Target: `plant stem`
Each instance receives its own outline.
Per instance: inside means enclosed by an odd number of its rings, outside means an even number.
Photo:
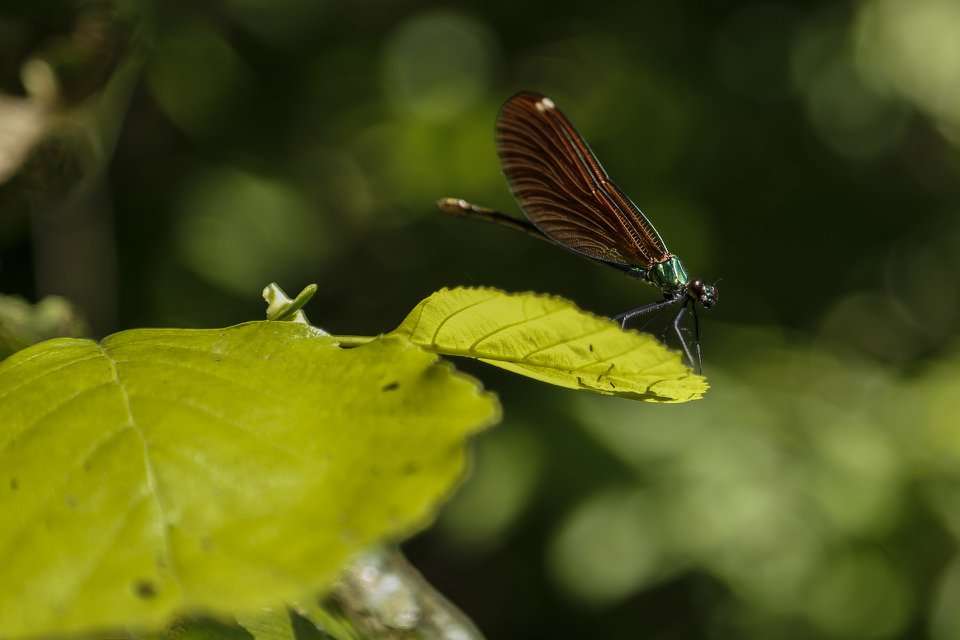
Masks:
[[[343,572],[332,590],[321,602],[295,608],[338,640],[354,640],[359,637],[368,640],[483,640],[483,636],[472,622],[442,595],[407,561],[398,549],[387,547],[365,553],[353,561]]]

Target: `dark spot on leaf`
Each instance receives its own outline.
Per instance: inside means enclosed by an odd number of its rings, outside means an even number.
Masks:
[[[589,351],[592,352],[594,351],[594,348],[592,344],[588,344]]]
[[[610,387],[615,389],[616,388],[615,384],[611,381],[608,381],[608,383],[610,386]]]
[[[381,390],[385,392],[397,390],[399,386],[399,382],[394,381],[383,386]]]
[[[401,471],[403,475],[412,475],[417,473],[420,469],[419,464],[412,462],[410,462],[403,467]]]
[[[578,384],[582,386],[583,385],[582,378],[579,376],[576,377]]]
[[[14,477],[10,479],[9,485],[11,490],[16,491],[19,487],[19,483],[18,479]]]
[[[156,586],[150,580],[138,580],[133,587],[135,595],[142,599],[153,599],[157,594]]]

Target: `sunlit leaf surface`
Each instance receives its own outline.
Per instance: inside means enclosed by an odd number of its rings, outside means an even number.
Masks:
[[[0,366],[0,637],[37,636],[123,626],[153,628],[186,611],[241,615],[324,588],[348,556],[384,538],[402,536],[423,525],[463,471],[463,438],[495,420],[499,405],[474,382],[398,336],[346,350],[298,323],[256,322],[218,330],[137,330],[115,334],[101,342],[58,338],[18,352]]]
[[[651,335],[621,329],[617,323],[584,311],[562,298],[531,293],[512,294],[490,288],[455,288],[438,291],[420,303],[395,331],[427,349],[445,354],[471,357],[508,370],[559,386],[656,402],[680,402],[701,398],[708,387],[706,381],[683,364],[679,353],[667,349]]]

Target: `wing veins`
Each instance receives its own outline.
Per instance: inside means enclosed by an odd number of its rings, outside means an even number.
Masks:
[[[545,117],[558,127],[565,138],[587,170],[598,190],[603,193],[607,202],[618,211],[627,231],[634,239],[639,250],[644,242],[662,255],[649,257],[658,258],[669,255],[660,236],[646,218],[612,181],[586,143],[566,117],[555,109],[544,112]]]
[[[623,232],[633,241],[632,245],[627,245],[621,248],[632,249],[640,253],[646,261],[653,262],[653,258],[644,240],[649,240],[649,235],[638,229],[632,217],[608,191],[605,186],[610,184],[608,176],[579,135],[561,116],[549,117],[547,113],[557,114],[555,109],[543,113],[553,129],[565,143],[566,150],[578,159],[578,165],[587,176],[591,183],[593,197],[603,204],[604,208],[612,214],[621,227]]]
[[[606,229],[615,234],[619,231],[602,212],[595,206],[595,200],[590,193],[578,188],[583,195],[572,193],[557,173],[555,168],[545,163],[542,169],[535,164],[540,158],[516,150],[508,151],[501,152],[503,169],[517,171],[511,180],[515,192],[522,181],[535,180],[540,182],[543,177],[552,177],[552,185],[544,185],[544,187],[553,191],[562,191],[571,200],[579,203],[593,214],[589,219],[596,223],[602,224]],[[580,213],[581,217],[587,217]]]
[[[669,255],[659,235],[640,210],[611,180],[586,143],[566,117],[546,98],[538,94],[522,93],[505,102],[497,119],[496,133],[497,151],[512,191],[529,219],[546,235],[571,250],[601,261],[648,268]]]

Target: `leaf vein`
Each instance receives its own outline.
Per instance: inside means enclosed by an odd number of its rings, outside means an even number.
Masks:
[[[441,330],[451,319],[464,312],[470,309],[478,306],[493,299],[499,298],[501,294],[497,293],[462,307],[454,311],[442,319],[438,324],[433,334],[430,344],[431,347],[436,347],[438,336]]]
[[[527,353],[518,362],[525,363],[529,362],[529,358],[534,355],[559,346],[577,341],[590,336],[612,330],[620,330],[616,325],[611,325],[596,329],[590,331],[573,337],[568,337],[556,342],[545,345]]]
[[[37,359],[47,356],[54,355],[53,351],[60,351],[68,349],[75,346],[74,344],[63,344],[55,347],[51,346],[46,346],[46,348],[28,357],[20,359],[12,364],[9,363],[9,359],[15,354],[11,354],[7,359],[3,361],[4,369],[3,373],[5,374]]]
[[[410,339],[412,340],[415,338],[416,332],[419,327],[423,317],[425,308],[428,304],[428,300],[425,300],[419,305],[420,311],[417,317],[417,320],[413,328],[410,332]]]
[[[17,390],[53,373],[67,369],[75,365],[99,358],[99,356],[95,354],[83,358],[71,360],[65,363],[51,369],[46,369],[39,374],[30,378],[23,380],[11,387],[8,387],[0,396],[0,400],[5,398]]]
[[[492,331],[482,336],[472,343],[468,348],[469,351],[474,351],[479,344],[502,332],[521,325],[537,321],[553,314],[564,311],[569,310],[569,307],[559,307],[533,317],[525,318],[521,320],[503,325]]]
[[[87,563],[86,567],[80,572],[78,577],[74,579],[70,588],[74,595],[81,592],[84,586],[96,573],[98,567],[114,546],[115,542],[124,530],[127,523],[139,504],[150,497],[148,493],[143,493],[134,498],[121,514],[116,523],[110,530],[109,535],[105,536],[99,547]],[[72,595],[61,598],[60,605],[69,602]]]
[[[92,392],[109,385],[112,384],[112,379],[104,382],[88,387],[77,392],[73,395],[65,399],[43,414],[37,417],[30,423],[3,443],[0,447],[0,456],[6,453],[14,444],[35,431],[39,425],[43,424],[51,417],[82,397]]]
[[[95,442],[93,446],[79,461],[66,471],[61,482],[53,489],[49,495],[43,498],[34,512],[29,516],[24,518],[23,525],[9,540],[0,554],[0,558],[7,556],[11,548],[16,548],[18,544],[29,532],[33,530],[33,526],[50,507],[52,502],[69,483],[75,472],[87,465],[105,450],[107,445],[119,435],[130,429],[125,425],[113,431],[109,432],[106,436]]]
[[[181,397],[170,399],[157,395],[138,393],[131,397],[149,399],[172,404],[189,409],[208,416],[223,425],[250,436],[257,441],[285,454],[299,462],[311,464],[317,462],[300,453],[286,448],[269,439],[262,433],[248,429],[241,424],[223,415],[195,403],[187,402]]]
[[[129,395],[125,386],[121,383],[117,363],[103,344],[99,345],[101,351],[110,364],[114,381],[120,391],[127,417],[127,425],[132,428],[141,440],[144,466],[148,491],[152,496],[159,518],[159,532],[163,547],[163,554],[165,558],[165,566],[169,567],[172,577],[183,595],[184,590],[176,563],[167,526],[168,519],[165,506],[160,496],[159,486],[145,433],[136,422],[133,416]]]
[[[268,397],[272,400],[283,403],[287,403],[289,399],[276,394],[264,387],[254,387],[241,383],[236,379],[223,376],[201,368],[194,367],[179,363],[154,358],[149,360],[148,364],[185,370],[191,373],[201,375],[218,380],[228,386],[233,386],[250,392],[254,394],[263,395]],[[138,364],[144,364],[143,361],[118,359],[114,361],[119,364],[130,362]]]
[[[631,348],[611,356],[606,357],[593,361],[588,362],[573,369],[570,371],[580,371],[592,366],[606,363],[629,354],[648,345],[642,342],[634,345]]]

